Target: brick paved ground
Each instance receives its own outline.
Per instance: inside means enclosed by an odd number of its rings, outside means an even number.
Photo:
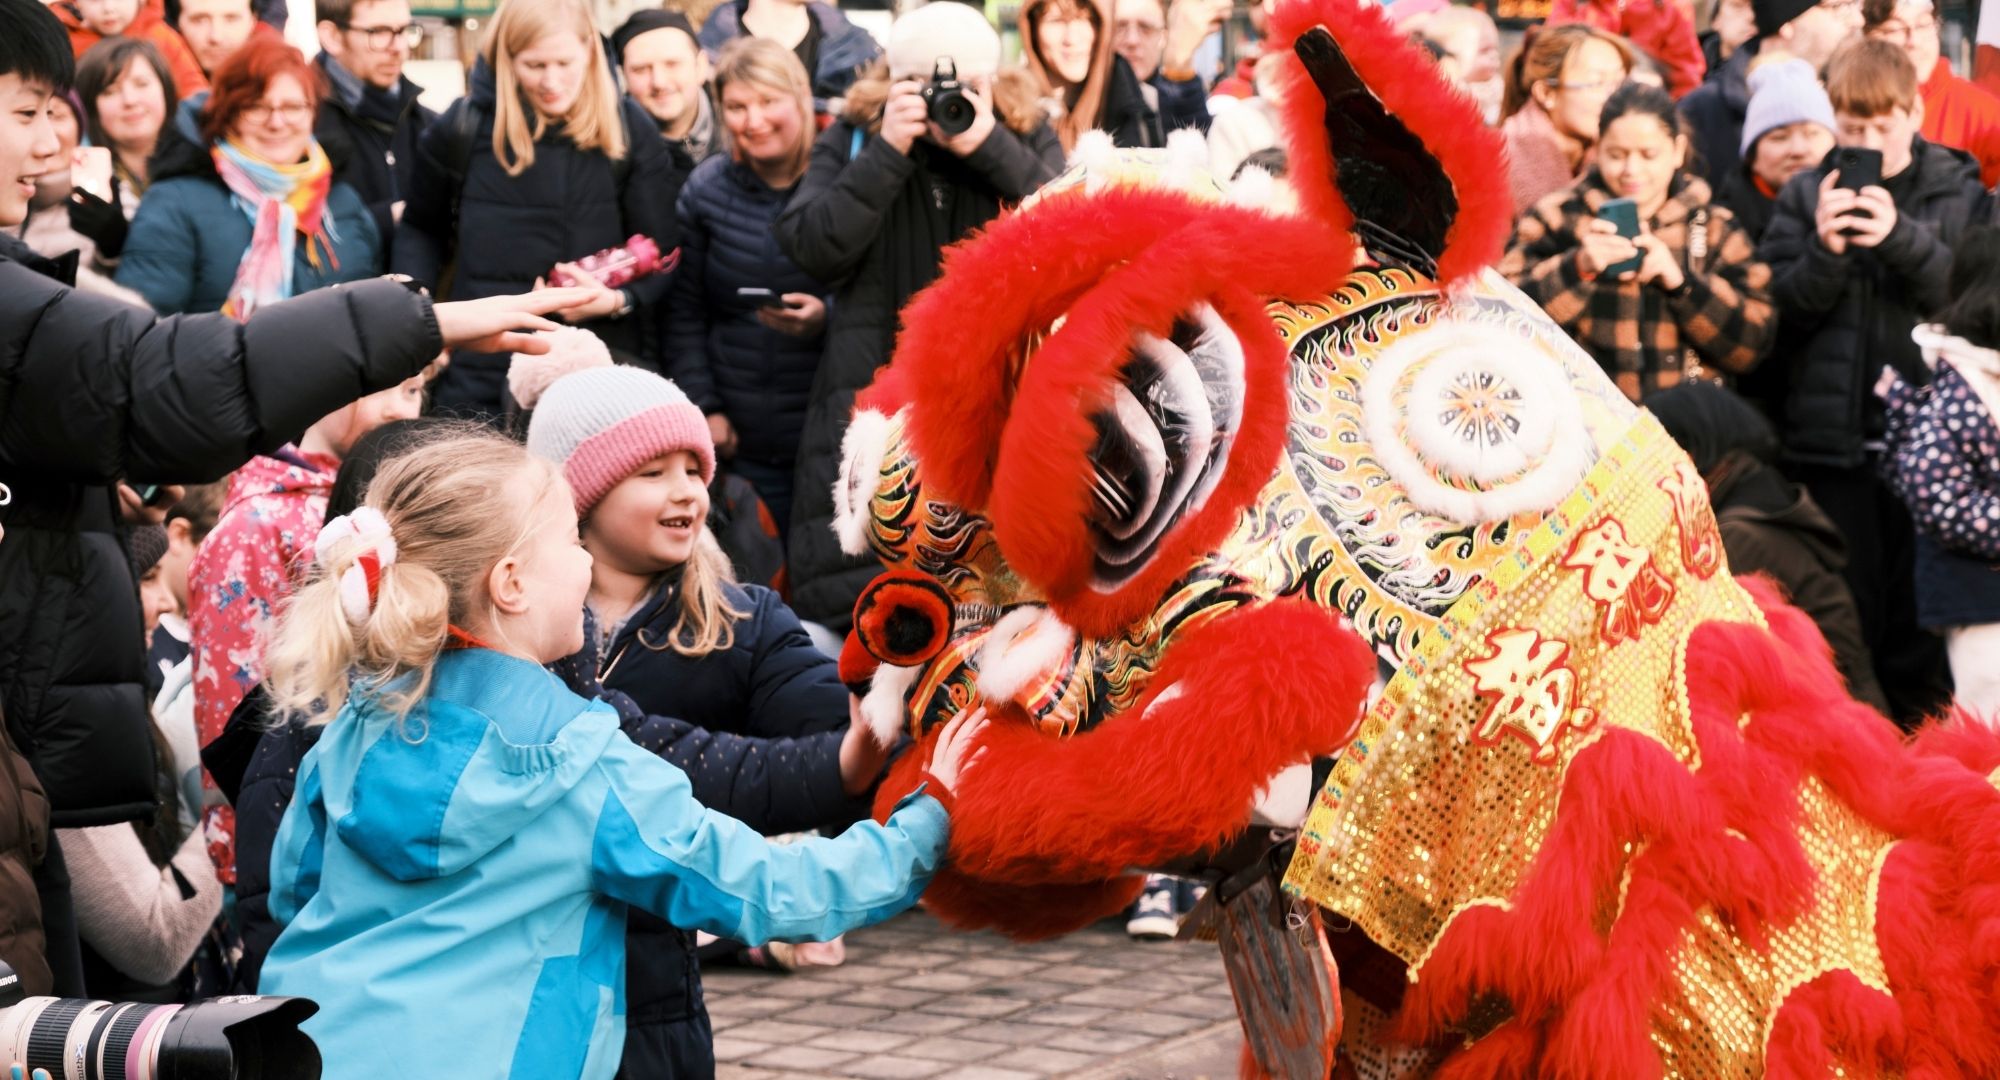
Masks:
[[[845,965],[784,975],[710,966],[703,972],[721,1080],[864,1078],[868,1080],[1033,1080],[1053,1076],[1108,1080],[1221,1080],[1234,1076],[1240,1037],[1218,953],[1212,944],[1189,942],[1135,943],[1114,923],[1105,923],[1056,941],[1022,945],[992,935],[951,933],[926,914],[912,913],[848,936]]]

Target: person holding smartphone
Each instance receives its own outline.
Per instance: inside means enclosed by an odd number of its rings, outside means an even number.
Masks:
[[[1754,243],[1729,211],[1714,203],[1708,183],[1686,171],[1689,137],[1669,95],[1660,89],[1630,82],[1611,95],[1600,116],[1596,164],[1570,189],[1545,197],[1521,220],[1500,269],[1588,351],[1632,400],[1692,378],[1727,378],[1750,370],[1765,354],[1777,322],[1768,293],[1770,269],[1754,257]]]
[[[714,82],[728,149],[696,166],[677,200],[683,255],[667,310],[665,343],[669,375],[705,413],[717,454],[757,489],[783,535],[789,523],[793,470],[822,348],[827,309],[824,286],[800,269],[778,246],[772,228],[808,167],[814,132],[811,77],[793,51],[767,39],[743,36],[722,47]]]
[[[1774,268],[1772,290],[1787,329],[1774,360],[1785,365],[1787,391],[1781,428],[1785,464],[1845,534],[1850,548],[1847,574],[1893,718],[1911,726],[1949,701],[1942,643],[1918,627],[1913,598],[1914,532],[1909,514],[1877,472],[1884,450],[1885,412],[1868,388],[1885,364],[1914,386],[1927,385],[1930,375],[1910,332],[1948,301],[1953,249],[1984,198],[1976,163],[1969,155],[1928,142],[1918,134],[1924,119],[1917,72],[1902,49],[1888,41],[1867,38],[1845,46],[1829,60],[1824,79],[1836,120],[1836,148],[1819,167],[1795,175],[1783,189],[1758,254]]]

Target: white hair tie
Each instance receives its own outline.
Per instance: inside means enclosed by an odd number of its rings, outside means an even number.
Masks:
[[[363,507],[326,523],[316,538],[314,545],[315,558],[322,567],[330,567],[330,556],[336,546],[352,540],[362,546],[353,563],[340,576],[338,587],[342,608],[348,619],[355,624],[365,623],[374,606],[383,570],[397,561],[397,546],[386,517],[376,508]]]

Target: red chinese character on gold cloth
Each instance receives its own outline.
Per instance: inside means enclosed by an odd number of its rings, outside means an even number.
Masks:
[[[1579,680],[1567,663],[1570,647],[1561,640],[1546,639],[1532,629],[1504,628],[1490,633],[1486,640],[1492,651],[1480,658],[1465,662],[1464,669],[1475,678],[1475,689],[1490,702],[1473,734],[1475,741],[1491,745],[1508,733],[1523,739],[1536,749],[1535,760],[1546,765],[1556,759],[1554,739],[1564,726],[1581,729],[1594,721],[1593,710],[1574,707]]]
[[[1562,564],[1566,568],[1584,570],[1583,592],[1604,610],[1602,633],[1608,646],[1636,639],[1644,624],[1659,622],[1673,599],[1673,584],[1653,566],[1649,551],[1628,541],[1622,526],[1616,520],[1608,519],[1578,537]]]
[[[1707,487],[1690,461],[1679,461],[1672,474],[1658,481],[1657,486],[1670,497],[1681,544],[1683,562],[1686,568],[1700,578],[1707,579],[1722,565],[1723,550],[1716,517],[1709,501]]]

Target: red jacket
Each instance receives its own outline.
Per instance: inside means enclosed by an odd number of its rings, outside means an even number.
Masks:
[[[1692,23],[1679,0],[1554,0],[1547,26],[1581,22],[1623,37],[1656,60],[1666,72],[1668,91],[1677,101],[1703,83],[1707,63]]]
[[[1982,184],[1991,187],[2000,182],[2000,99],[1978,85],[1954,74],[1948,62],[1941,58],[1920,89],[1925,112],[1921,133],[1926,140],[1972,153],[1980,164]]]
[[[209,89],[208,81],[190,48],[180,34],[164,20],[162,0],[146,0],[121,36],[144,39],[152,43],[162,54],[174,79],[176,94],[184,99]],[[74,54],[79,58],[93,45],[103,39],[103,35],[85,25],[76,6],[66,1],[50,4],[51,8],[68,30]]]

